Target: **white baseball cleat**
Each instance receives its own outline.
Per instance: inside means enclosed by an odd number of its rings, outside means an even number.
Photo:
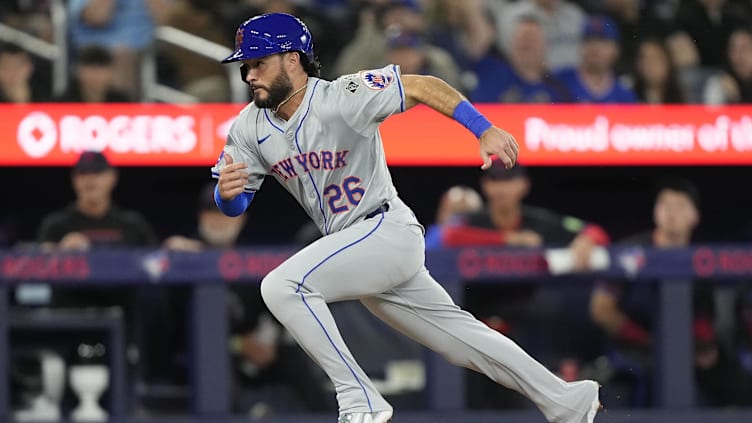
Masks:
[[[337,423],[386,423],[390,421],[393,413],[390,409],[386,411],[383,411],[371,413],[347,413],[340,416]]]
[[[585,382],[594,385],[595,395],[590,405],[590,408],[587,413],[584,417],[583,423],[594,423],[595,417],[598,411],[603,408],[601,403],[599,397],[600,384],[595,381],[589,380]]]

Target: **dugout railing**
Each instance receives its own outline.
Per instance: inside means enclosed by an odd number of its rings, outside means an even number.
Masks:
[[[11,314],[8,295],[11,287],[18,284],[33,283],[92,285],[117,285],[156,284],[168,286],[189,285],[193,291],[190,307],[194,321],[191,359],[192,415],[164,420],[130,417],[125,406],[128,402],[121,354],[112,354],[109,364],[113,367],[109,409],[112,422],[161,422],[182,423],[247,421],[247,417],[233,416],[230,410],[229,357],[226,349],[217,347],[227,345],[225,283],[255,283],[295,251],[287,248],[251,248],[226,251],[209,251],[202,253],[175,253],[158,250],[104,250],[81,254],[53,254],[8,250],[0,252],[0,421],[10,422],[8,361],[9,331],[12,327],[33,330],[40,327],[67,330],[82,323],[73,318],[68,320]],[[716,245],[677,250],[659,250],[648,248],[613,248],[609,250],[610,263],[605,270],[585,275],[589,280],[598,277],[627,280],[636,283],[659,280],[658,339],[655,352],[658,406],[651,409],[610,411],[598,422],[752,422],[752,409],[697,409],[695,400],[691,333],[692,279],[710,278],[721,283],[752,278],[752,245]],[[443,283],[451,295],[461,304],[465,283],[504,283],[511,280],[547,283],[572,276],[551,277],[543,255],[540,251],[483,248],[428,251],[426,264],[434,276]],[[464,371],[449,364],[435,354],[426,352],[426,412],[399,412],[399,422],[541,422],[543,417],[537,412],[468,412],[465,407]],[[113,317],[99,322],[110,334],[111,348],[122,348],[122,323]],[[279,416],[264,421],[273,422],[331,422],[332,416]]]

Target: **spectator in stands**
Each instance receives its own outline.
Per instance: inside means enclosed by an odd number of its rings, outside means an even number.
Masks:
[[[68,7],[70,38],[74,50],[90,45],[101,45],[109,49],[113,54],[115,74],[114,81],[115,86],[124,91],[132,98],[137,99],[141,98],[140,85],[140,65],[143,52],[153,41],[155,24],[163,21],[163,14],[167,9],[165,5],[166,0],[69,0]]]
[[[632,379],[631,406],[646,406],[651,403],[650,396],[652,364],[651,349],[655,321],[656,299],[655,285],[612,282],[599,282],[591,294],[590,312],[593,320],[612,340],[608,355],[616,377]],[[730,351],[725,351],[714,329],[715,312],[713,286],[708,282],[698,282],[695,288],[694,313],[695,365],[696,375],[702,392],[710,403],[716,405],[743,404],[749,400],[747,387],[739,371],[739,366]],[[699,192],[690,182],[679,179],[671,179],[662,183],[656,197],[653,215],[655,226],[653,230],[630,237],[620,243],[625,246],[629,245],[667,249],[688,247],[692,241],[693,233],[700,221],[699,206]]]
[[[422,9],[417,0],[363,0],[359,20],[358,28],[353,40],[343,48],[338,57],[335,66],[335,73],[339,75],[353,73],[366,69],[380,68],[386,65],[384,62],[388,45],[386,36],[388,27],[397,27],[406,32],[425,35],[427,25]]]
[[[233,354],[237,389],[244,389],[273,385],[278,385],[293,392],[306,411],[331,411],[336,407],[329,394],[324,388],[324,378],[271,314],[263,302],[258,285],[234,285],[228,293],[228,310],[231,328],[231,350]],[[197,252],[207,249],[228,249],[236,246],[246,220],[245,215],[229,218],[217,208],[214,198],[214,183],[204,186],[200,193],[197,232],[193,237],[175,236],[167,238],[162,245],[173,251]],[[274,403],[274,397],[266,399],[271,412],[279,412],[282,408],[289,409],[292,404]],[[236,389],[236,411],[247,412],[252,405],[245,404]],[[185,315],[183,309],[172,314]],[[289,397],[277,395],[282,398]]]
[[[53,27],[51,22],[49,10],[50,6],[48,0],[6,0],[0,7],[0,22],[39,38],[49,42],[53,41],[52,37]]]
[[[563,216],[545,209],[524,205],[522,201],[529,191],[530,185],[526,169],[520,164],[507,171],[497,159],[491,168],[485,172],[481,178],[481,189],[488,203],[485,209],[464,216],[443,231],[442,244],[449,247],[487,245],[504,245],[517,247],[538,248],[543,246],[556,247],[570,246],[574,256],[577,270],[588,270],[590,255],[596,245],[604,245],[608,243],[608,236],[603,229],[596,225],[586,223],[579,219],[569,216]]]
[[[103,153],[90,151],[82,153],[72,170],[71,180],[76,196],[75,202],[62,211],[55,212],[47,216],[40,225],[39,241],[48,246],[62,251],[85,250],[95,246],[140,246],[156,244],[156,238],[151,227],[138,212],[122,209],[113,204],[112,193],[117,183],[117,171],[111,165]]]
[[[514,248],[544,248],[559,247],[568,248],[573,260],[574,271],[585,271],[590,268],[591,254],[597,245],[608,243],[608,235],[599,227],[570,216],[563,216],[552,211],[522,204],[531,186],[526,169],[519,164],[507,171],[497,159],[491,168],[481,175],[480,186],[487,203],[485,208],[452,219],[441,231],[441,246],[448,247],[504,246]],[[465,293],[465,304],[467,309],[492,328],[529,347],[534,342],[530,327],[543,310],[536,310],[534,306],[538,293],[546,290],[533,284],[522,282],[506,281],[502,284],[469,284]],[[473,375],[468,375],[468,405],[472,408],[511,408],[523,406],[514,396]]]
[[[479,193],[470,187],[457,185],[450,188],[443,194],[439,202],[435,223],[426,228],[425,241],[427,249],[434,248],[440,248],[442,243],[442,236],[443,229],[452,223],[452,221],[460,216],[475,213],[479,211],[483,208],[483,200]]]
[[[458,68],[450,55],[441,48],[426,43],[419,34],[404,31],[400,28],[394,26],[387,29],[387,50],[384,62],[399,65],[403,74],[412,74],[433,75],[441,78],[454,87],[460,86],[460,76]]]
[[[669,51],[672,63],[677,72],[682,85],[685,89],[685,93],[688,103],[702,103],[704,100],[704,92],[708,79],[717,73],[717,69],[703,67],[700,62],[700,54],[694,41],[686,32],[679,30],[675,30],[665,38],[665,43]]]
[[[0,44],[0,102],[20,103],[39,102],[47,99],[42,89],[32,84],[32,76],[34,72],[34,65],[31,57],[28,52],[12,44]]]
[[[746,26],[733,31],[729,39],[727,49],[727,66],[724,72],[720,72],[711,77],[707,81],[704,92],[704,103],[712,104],[752,103],[752,27]]]
[[[171,236],[163,241],[163,246],[168,249],[178,251],[197,252],[209,248],[233,248],[237,243],[246,221],[246,216],[230,217],[226,216],[220,212],[214,203],[213,197],[214,183],[204,187],[200,193],[198,206],[197,227],[196,233],[189,237],[178,235]]]
[[[117,181],[117,173],[101,152],[83,152],[72,169],[71,180],[76,197],[75,202],[63,210],[54,212],[45,217],[40,226],[38,240],[45,249],[53,251],[81,252],[96,248],[156,245],[156,238],[150,226],[142,216],[136,212],[122,209],[113,205],[112,193]],[[119,286],[93,287],[76,285],[55,286],[25,284],[17,287],[14,297],[18,306],[49,306],[53,308],[91,308],[118,307],[124,311],[128,344],[135,343],[137,331],[133,323],[137,297],[134,288]],[[80,345],[104,343],[99,334],[94,335],[89,331],[83,331],[70,337],[72,354],[62,357],[66,363],[84,358],[77,352]]]
[[[657,15],[654,5],[638,0],[606,0],[604,12],[613,17],[620,34],[620,59],[617,63],[616,69],[618,74],[627,73],[631,70],[634,59],[638,54],[638,48],[641,44],[641,40],[646,37],[667,37],[672,31],[672,24]]]
[[[584,29],[584,41],[582,47],[582,61],[579,67],[560,71],[557,75],[568,88],[571,93],[574,102],[587,103],[636,103],[636,95],[620,81],[614,71],[614,67],[619,55],[619,34],[615,23],[609,18],[603,15],[596,15],[587,18]]]
[[[701,65],[705,67],[722,67],[725,63],[725,53],[721,46],[726,46],[733,28],[742,25],[750,25],[750,6],[749,2],[725,0],[684,0],[677,11],[676,20],[678,27],[687,33],[694,42],[699,52]]]
[[[226,102],[230,100],[230,90],[226,71],[220,63],[216,60],[202,56],[195,52],[176,45],[170,44],[163,46],[163,50],[174,72],[177,85],[181,90],[203,102]],[[220,45],[227,45],[230,40],[219,18],[215,12],[217,5],[216,0],[175,0],[167,7],[164,18],[165,24],[176,28]]]
[[[646,38],[640,42],[635,60],[632,79],[634,91],[640,102],[652,104],[678,104],[687,102],[685,93],[667,47],[663,40],[656,38]]]
[[[63,102],[80,102],[93,103],[116,102],[129,102],[130,99],[127,94],[119,90],[113,86],[114,71],[112,54],[106,48],[99,46],[89,46],[83,48],[78,52],[74,78],[69,82],[66,92],[57,100]]]
[[[514,29],[507,55],[508,60],[504,61],[495,57],[489,57],[479,62],[475,68],[478,84],[468,97],[475,102],[530,103],[557,103],[570,101],[570,96],[566,87],[557,78],[550,75],[546,66],[546,45],[545,30],[538,18],[533,15],[521,15],[514,24]]]
[[[440,0],[429,3],[432,7],[428,12],[431,16],[428,29],[430,42],[449,52],[457,65],[463,72],[472,68],[475,63],[489,55],[493,47],[496,37],[496,33],[492,23],[487,17],[486,2],[479,0]]]
[[[495,17],[497,33],[497,47],[506,49],[511,45],[510,41],[516,22],[520,16],[533,14],[537,16],[546,30],[548,50],[546,62],[549,68],[555,71],[565,68],[574,67],[580,63],[579,51],[582,39],[582,30],[585,19],[585,15],[581,8],[572,2],[564,0],[520,0],[509,4],[493,2],[489,4]]]

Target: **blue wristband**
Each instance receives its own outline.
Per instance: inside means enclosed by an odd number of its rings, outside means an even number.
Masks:
[[[226,215],[232,217],[238,216],[244,212],[254,197],[254,193],[243,192],[231,200],[225,200],[221,198],[218,186],[217,184],[214,191],[214,198],[216,206]]]
[[[488,128],[492,127],[492,123],[479,112],[471,103],[466,100],[464,100],[458,104],[453,113],[453,118],[464,126],[474,134],[478,139]]]

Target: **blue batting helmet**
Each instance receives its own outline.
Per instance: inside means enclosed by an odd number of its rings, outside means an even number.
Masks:
[[[312,37],[306,25],[297,17],[283,13],[271,13],[253,17],[241,24],[237,30],[235,40],[235,51],[221,62],[227,63],[263,57],[284,52],[299,51],[306,55],[309,61],[314,62],[313,42]]]

